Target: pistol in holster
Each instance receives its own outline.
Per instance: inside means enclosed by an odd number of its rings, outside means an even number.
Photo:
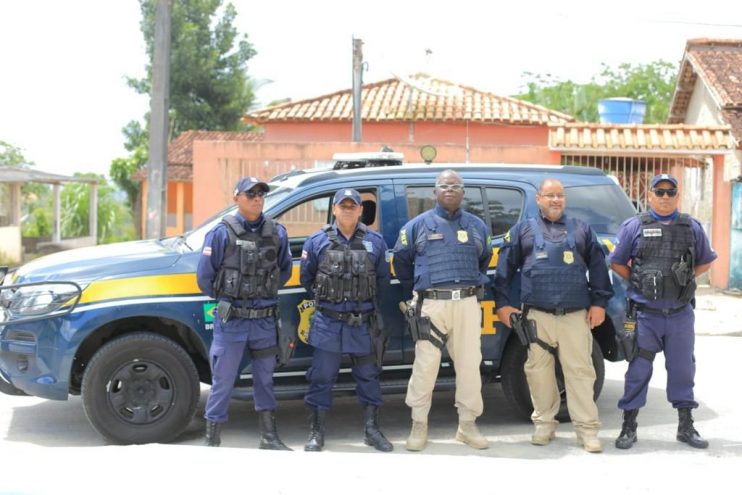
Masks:
[[[275,321],[277,337],[278,352],[277,359],[277,365],[280,367],[285,366],[290,360],[293,355],[296,345],[296,340],[294,335],[290,335],[287,331],[284,331],[279,308],[276,305]]]
[[[217,314],[222,323],[228,322],[232,315],[232,304],[225,300],[220,300],[217,305]]]
[[[515,334],[518,340],[522,346],[527,347],[531,342],[524,323],[524,319],[522,313],[511,313],[509,319],[511,328]]]
[[[374,314],[369,321],[369,325],[368,327],[372,345],[372,351],[374,355],[377,366],[382,367],[384,355],[388,344],[388,333],[385,331],[383,319],[381,313],[375,308]]]
[[[626,361],[631,362],[638,355],[638,344],[636,336],[637,321],[636,318],[636,304],[630,299],[626,299],[626,311],[624,325],[619,338],[619,342],[624,354]]]
[[[444,334],[433,325],[429,317],[421,315],[421,311],[423,299],[422,292],[420,292],[415,307],[404,301],[400,302],[399,306],[405,316],[412,340],[416,342],[419,340],[425,340],[429,341],[440,350],[444,348],[448,339],[448,335]]]

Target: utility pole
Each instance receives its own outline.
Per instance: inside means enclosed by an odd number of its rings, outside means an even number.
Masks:
[[[362,105],[361,100],[362,80],[363,60],[362,47],[363,43],[361,39],[353,38],[353,78],[352,85],[353,107],[353,123],[352,130],[353,134],[352,138],[353,142],[361,142]]]
[[[169,101],[171,9],[171,0],[157,0],[155,15],[155,21],[150,109],[148,182],[149,186],[147,200],[146,234],[147,238],[159,238],[164,236],[167,222],[167,160]]]

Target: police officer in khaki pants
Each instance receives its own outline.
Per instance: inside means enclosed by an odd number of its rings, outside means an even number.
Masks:
[[[509,231],[500,250],[495,280],[495,301],[499,319],[510,328],[510,314],[521,312],[510,301],[511,283],[519,269],[521,274],[521,300],[528,319],[536,322],[538,341],[530,344],[525,369],[534,408],[532,420],[536,428],[530,442],[535,445],[547,445],[555,436],[560,399],[555,372],[555,354],[559,359],[564,373],[569,411],[577,436],[577,443],[589,452],[596,453],[603,451],[597,435],[601,425],[593,391],[596,375],[591,358],[593,341],[591,331],[604,322],[606,304],[613,294],[604,254],[595,234],[587,224],[564,214],[567,198],[561,181],[546,178],[541,184],[536,198],[540,211],[538,217],[522,220]]]
[[[454,364],[456,375],[455,404],[458,410],[459,422],[456,439],[478,449],[487,449],[490,443],[478,430],[475,421],[483,412],[480,369],[481,355],[481,309],[476,297],[481,285],[489,283],[486,271],[492,255],[487,227],[482,220],[460,208],[465,193],[463,180],[455,170],[445,170],[437,177],[435,187],[436,206],[412,219],[402,228],[394,250],[393,266],[403,289],[403,297],[408,298],[414,288],[415,294],[412,302],[417,310],[415,322],[425,317],[429,318],[429,334],[425,337],[418,336],[415,347],[415,359],[405,402],[411,409],[413,425],[405,448],[415,452],[424,449],[427,442],[427,425],[433,390],[440,367],[442,348],[446,347]]]

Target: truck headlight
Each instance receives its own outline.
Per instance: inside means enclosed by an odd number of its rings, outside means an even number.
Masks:
[[[0,286],[0,321],[27,321],[31,319],[42,319],[57,316],[68,313],[75,307],[81,296],[82,289],[75,282],[40,282],[24,284]]]

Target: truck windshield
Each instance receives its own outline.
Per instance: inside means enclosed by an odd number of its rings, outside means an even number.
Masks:
[[[616,234],[622,222],[628,218],[635,215],[636,211],[627,196],[620,187],[613,185],[598,185],[594,186],[583,186],[567,188],[565,192],[567,201],[566,214],[580,219],[590,225],[597,234],[612,235]]]
[[[205,236],[226,214],[233,213],[237,206],[233,204],[213,216],[198,227],[184,235],[184,241],[191,250],[199,250],[202,248]],[[271,192],[265,196],[264,211],[269,211],[279,201],[287,195],[290,189],[282,188]]]

